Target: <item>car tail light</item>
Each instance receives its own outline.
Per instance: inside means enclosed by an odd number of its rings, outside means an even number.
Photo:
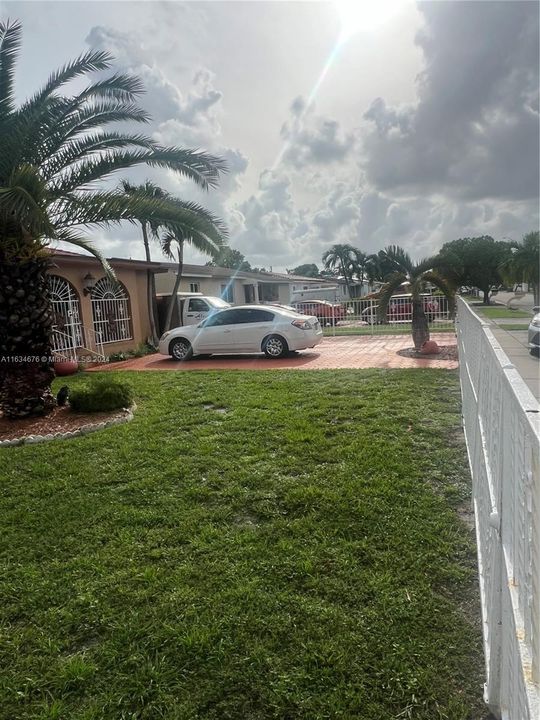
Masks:
[[[307,330],[312,328],[309,322],[305,320],[301,320],[299,319],[297,320],[293,320],[291,324],[303,330]]]

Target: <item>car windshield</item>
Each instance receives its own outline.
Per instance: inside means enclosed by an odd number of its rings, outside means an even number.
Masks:
[[[212,307],[219,308],[226,308],[230,307],[230,303],[229,303],[221,298],[215,297],[207,297],[206,299]]]

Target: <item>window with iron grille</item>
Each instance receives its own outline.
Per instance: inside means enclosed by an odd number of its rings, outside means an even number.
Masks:
[[[53,351],[58,352],[75,349],[83,346],[84,342],[79,298],[75,289],[69,281],[62,277],[49,274],[48,281],[52,309],[54,316],[54,322],[52,330],[51,345]]]
[[[226,301],[232,303],[233,303],[233,289],[231,284],[230,283],[228,284],[222,284],[221,287],[221,298]]]
[[[195,283],[190,283],[190,292],[192,293],[196,293],[200,292],[200,283],[194,282]]]
[[[91,295],[94,332],[103,344],[127,340],[132,338],[129,294],[121,283],[112,281],[110,278],[104,277],[95,283]]]

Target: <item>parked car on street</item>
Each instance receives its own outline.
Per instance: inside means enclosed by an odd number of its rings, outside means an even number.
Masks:
[[[540,307],[536,307],[532,309],[536,312],[529,325],[528,332],[528,344],[531,354],[540,357]]]
[[[281,308],[262,305],[246,305],[233,307],[216,312],[197,325],[179,327],[163,334],[159,343],[159,352],[180,361],[187,360],[196,355],[251,353],[263,352],[268,358],[277,358],[284,357],[290,352],[314,347],[322,341],[323,335],[320,323],[316,316],[306,316]]]
[[[396,295],[392,297],[387,309],[386,322],[399,323],[408,323],[412,322],[412,296],[408,294],[406,295]],[[423,296],[423,305],[424,311],[429,322],[432,322],[440,311],[440,305],[436,298],[430,295]],[[369,324],[374,324],[382,321],[378,319],[378,310],[379,304],[369,304],[362,312],[362,319]]]
[[[327,325],[338,324],[338,322],[344,320],[346,316],[346,310],[342,305],[323,300],[304,300],[300,301],[294,301],[292,304],[296,311],[302,314],[318,317],[319,322],[323,325]]]

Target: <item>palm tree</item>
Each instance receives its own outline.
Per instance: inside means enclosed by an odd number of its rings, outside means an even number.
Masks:
[[[143,164],[173,170],[207,188],[215,186],[225,168],[223,161],[205,153],[176,147],[161,147],[146,135],[109,130],[108,126],[119,121],[147,123],[150,117],[135,103],[143,88],[139,78],[117,73],[92,81],[78,93],[70,96],[63,93],[66,83],[110,68],[112,57],[102,51],[89,51],[54,72],[43,87],[19,107],[15,105],[14,72],[21,41],[20,22],[0,23],[0,357],[0,408],[7,418],[47,413],[55,404],[49,387],[54,374],[50,354],[50,339],[53,320],[48,293],[46,272],[50,261],[47,245],[52,241],[65,241],[89,251],[101,260],[107,272],[113,274],[106,262],[81,231],[85,226],[101,226],[144,218],[176,232],[193,232],[201,222],[191,207],[180,208],[157,198],[130,196],[118,190],[98,190],[95,185],[117,171]],[[219,228],[215,227],[215,237],[221,234]]]
[[[173,231],[166,232],[161,238],[161,250],[170,259],[177,262],[177,273],[171,296],[168,303],[163,331],[168,331],[171,325],[174,308],[183,273],[184,257],[184,248],[186,243],[191,245],[200,252],[215,257],[224,248],[220,234],[216,235],[214,231],[216,227],[221,235],[226,232],[220,220],[200,206],[194,203],[188,203],[172,198],[171,203],[179,204],[182,208],[188,206],[198,218],[198,226],[189,229],[180,227]]]
[[[360,295],[362,292],[364,283],[368,278],[369,256],[360,250],[355,248],[353,260],[351,260],[350,267],[351,275],[356,277],[360,283]]]
[[[409,283],[409,291],[412,297],[412,335],[416,351],[420,349],[424,342],[430,339],[428,320],[425,314],[422,295],[428,284],[434,285],[441,290],[448,300],[450,313],[453,315],[455,307],[455,289],[438,272],[433,269],[434,259],[430,258],[415,264],[408,254],[398,246],[388,246],[384,251],[385,259],[389,267],[393,267],[394,271],[386,278],[386,282],[380,292],[378,312],[379,320],[383,320],[386,316],[388,306],[393,294],[405,283]]]
[[[349,244],[334,244],[331,249],[325,252],[322,257],[322,261],[327,271],[339,271],[344,278],[349,298],[352,298],[351,285],[353,278],[355,263],[359,251]]]
[[[511,283],[517,283],[526,282],[533,286],[534,306],[540,305],[540,231],[527,233],[522,239],[521,243],[515,243],[512,249],[512,253],[510,257],[502,263],[499,269],[506,280]]]
[[[134,185],[127,180],[121,181],[121,188],[127,195],[153,199],[158,199],[162,200],[168,197],[168,193],[163,189],[148,180],[142,185]],[[155,275],[151,270],[147,270],[147,302],[150,325],[151,341],[156,346],[158,339],[158,335],[156,325],[156,314],[155,301],[156,303]],[[151,263],[151,257],[149,239],[149,233],[152,238],[159,239],[159,224],[144,217],[137,219],[141,226],[146,261]]]

